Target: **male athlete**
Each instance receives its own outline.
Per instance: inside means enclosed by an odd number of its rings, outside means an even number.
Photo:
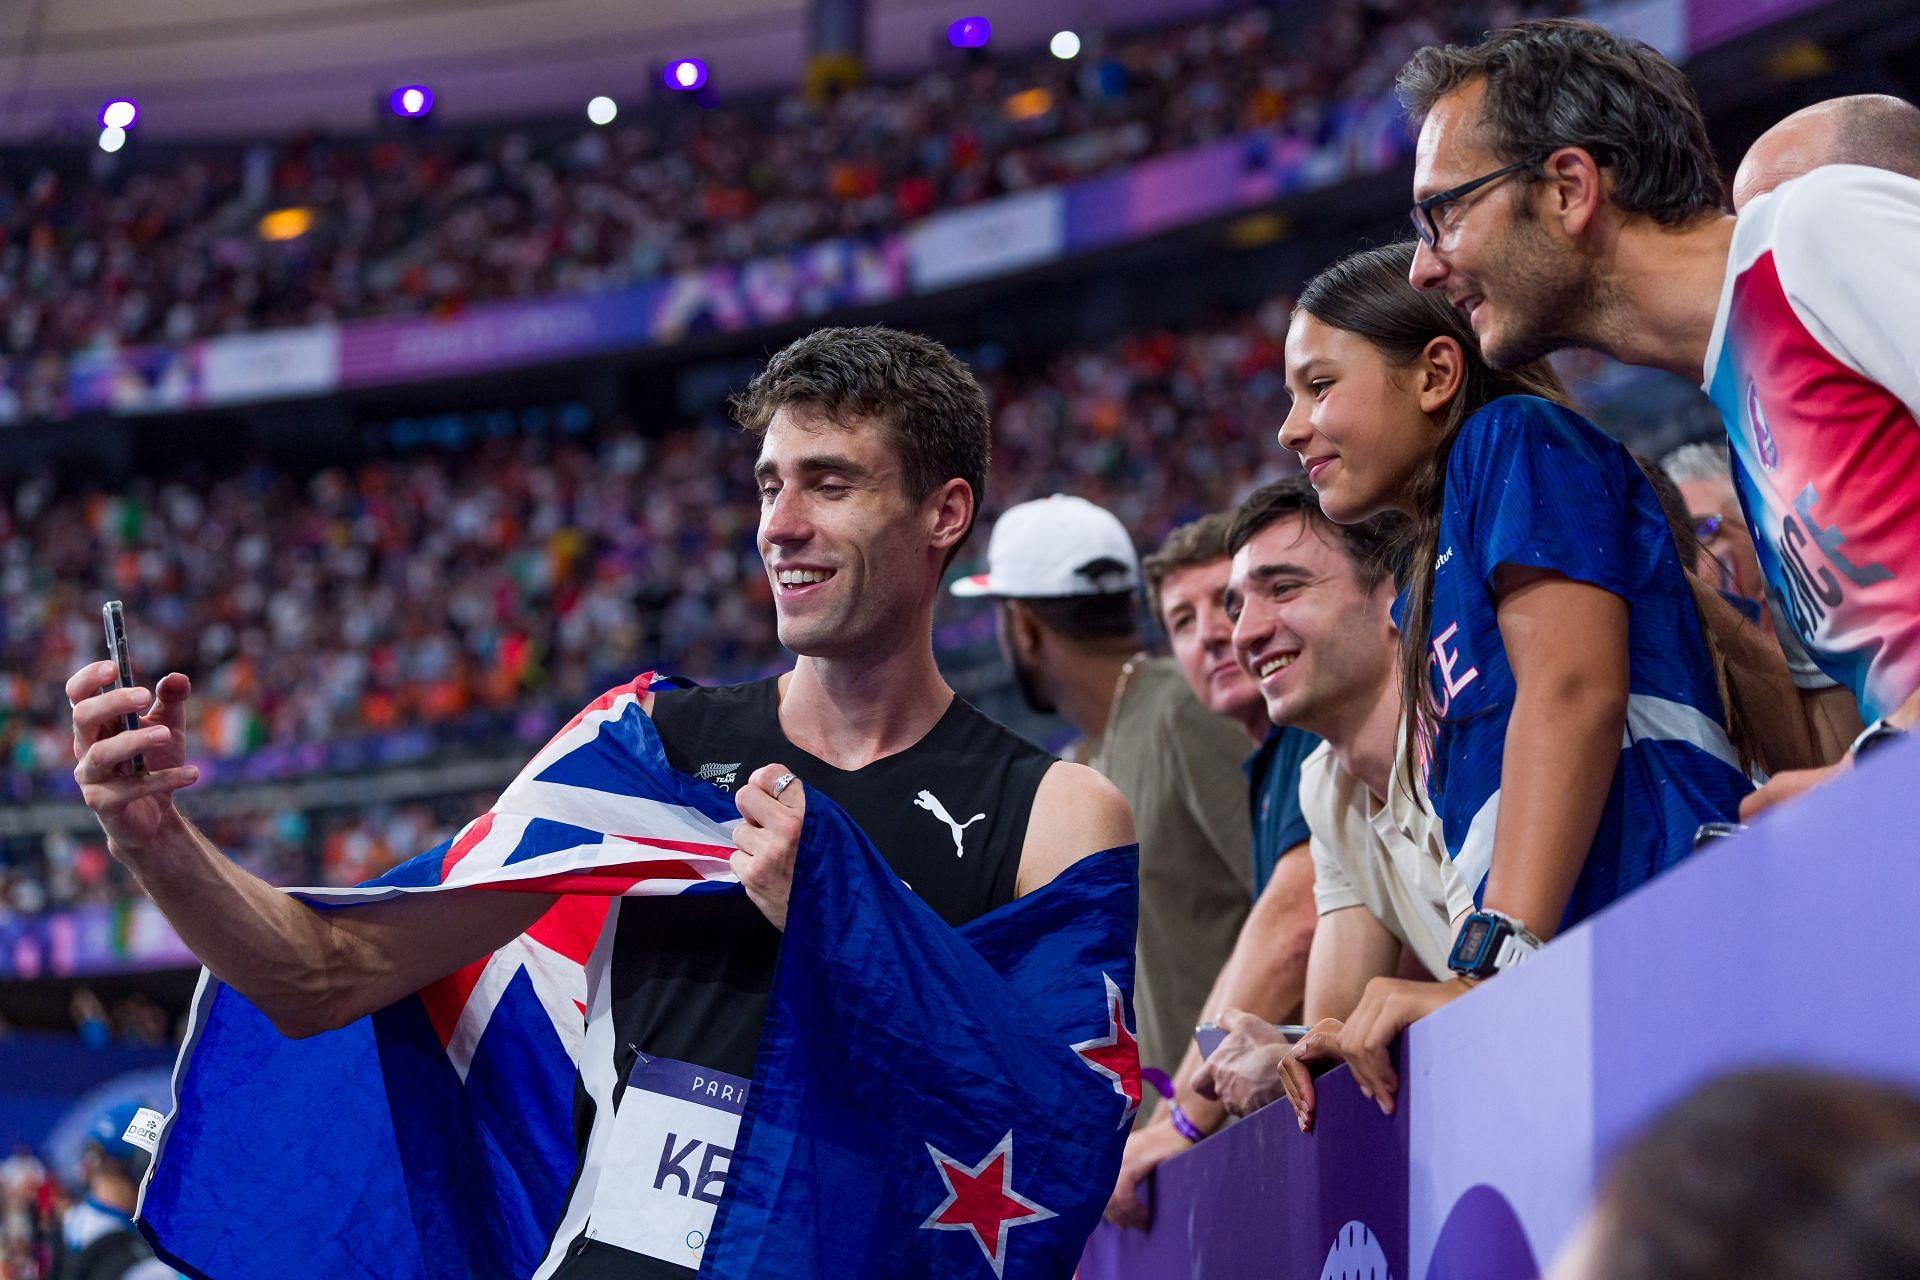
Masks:
[[[1540,20],[1496,32],[1476,47],[1425,47],[1401,71],[1400,93],[1421,126],[1416,152],[1414,222],[1420,238],[1409,277],[1417,288],[1441,290],[1467,313],[1490,361],[1506,368],[1569,345],[1595,348],[1622,360],[1700,379],[1727,427],[1741,497],[1770,589],[1789,627],[1820,672],[1850,692],[1869,727],[1833,766],[1779,774],[1741,806],[1750,814],[1814,785],[1920,721],[1920,456],[1920,331],[1910,322],[1920,282],[1920,181],[1856,163],[1820,166],[1749,203],[1735,224],[1694,94],[1678,69],[1650,48],[1579,20]]]
[[[817,787],[844,807],[913,890],[950,924],[962,923],[1041,887],[1083,856],[1133,843],[1132,818],[1119,792],[1091,769],[1056,761],[960,700],[938,674],[931,647],[931,619],[943,572],[970,529],[986,482],[990,426],[983,394],[968,370],[935,342],[877,327],[816,331],[777,354],[736,406],[742,424],[758,436],[759,546],[775,596],[780,641],[800,657],[791,673],[747,685],[657,693],[646,701],[674,766],[733,790],[741,818],[733,864],[746,894],[619,899],[612,965],[614,1049],[612,1107],[580,1104],[581,1150],[604,1152],[597,1177],[577,1181],[539,1277],[687,1277],[684,1253],[648,1244],[648,1196],[673,1195],[621,1140],[644,1125],[650,1092],[623,1087],[638,1058],[690,1064],[705,1074],[751,1078],[809,787]],[[242,871],[177,812],[172,793],[196,781],[182,735],[190,681],[175,672],[148,689],[97,692],[113,668],[96,662],[70,677],[78,782],[119,857],[198,957],[292,1037],[343,1026],[510,942],[553,904],[547,894],[442,893],[320,913]],[[729,1146],[737,1115],[710,1107],[708,1140]],[[970,821],[956,833],[920,797]],[[145,752],[149,773],[121,771],[135,753]],[[120,730],[126,712],[144,713],[138,730]]]

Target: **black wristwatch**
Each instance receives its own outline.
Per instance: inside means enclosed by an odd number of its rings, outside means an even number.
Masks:
[[[1456,937],[1449,958],[1449,967],[1453,972],[1478,979],[1483,979],[1515,966],[1540,949],[1543,944],[1522,922],[1497,911],[1477,909],[1466,917]]]
[[[1868,754],[1907,736],[1907,730],[1894,725],[1884,716],[1866,728],[1851,744],[1849,751],[1856,761],[1865,758]]]

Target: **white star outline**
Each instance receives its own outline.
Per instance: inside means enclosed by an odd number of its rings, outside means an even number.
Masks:
[[[1079,1042],[1069,1046],[1088,1068],[1108,1078],[1116,1094],[1120,1096],[1125,1105],[1118,1127],[1125,1127],[1132,1119],[1140,1104],[1127,1094],[1121,1076],[1116,1072],[1093,1061],[1085,1056],[1086,1051],[1112,1047],[1118,1043],[1118,1029],[1125,1029],[1132,1035],[1138,1035],[1124,1025],[1125,1002],[1117,985],[1104,971],[1102,975],[1105,988],[1105,1003],[1103,1007],[1110,1019],[1108,1034],[1104,1037]],[[1114,1012],[1117,1001],[1120,1013]]]
[[[976,1164],[970,1167],[934,1147],[930,1142],[925,1144],[948,1190],[947,1197],[921,1225],[921,1229],[966,1231],[981,1249],[996,1277],[1003,1277],[1009,1229],[1013,1226],[1054,1218],[1056,1214],[1014,1191],[1011,1185],[1013,1176],[1011,1147],[1014,1138],[1010,1129],[992,1150]],[[1001,1188],[1003,1197],[1030,1209],[1027,1215],[1001,1220],[995,1247],[990,1248],[984,1238],[972,1224],[938,1222],[939,1217],[958,1199],[959,1194],[946,1172],[947,1165],[955,1166],[970,1177],[976,1178],[1002,1153],[1006,1157]]]

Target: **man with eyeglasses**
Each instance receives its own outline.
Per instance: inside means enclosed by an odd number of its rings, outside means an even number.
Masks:
[[[1731,453],[1724,443],[1706,441],[1682,445],[1660,458],[1659,467],[1673,483],[1687,509],[1695,537],[1703,553],[1711,558],[1714,571],[1701,574],[1724,594],[1744,603],[1741,610],[1770,634],[1774,629],[1754,542],[1743,518],[1734,484]]]
[[[1695,96],[1679,69],[1651,48],[1574,19],[1522,22],[1472,46],[1424,47],[1400,73],[1400,95],[1419,125],[1412,220],[1420,239],[1409,276],[1415,287],[1441,291],[1466,313],[1489,361],[1508,368],[1566,347],[1594,347],[1622,361],[1700,378],[1729,432],[1740,504],[1779,615],[1823,673],[1850,692],[1869,727],[1829,767],[1780,773],[1741,806],[1748,816],[1817,784],[1920,722],[1920,468],[1920,327],[1911,323],[1920,274],[1920,181],[1861,165],[1824,165],[1754,200],[1735,223]],[[1825,705],[1812,718],[1832,722]]]

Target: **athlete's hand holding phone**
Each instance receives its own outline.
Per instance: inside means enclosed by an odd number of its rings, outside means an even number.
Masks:
[[[77,763],[74,774],[86,803],[100,821],[116,856],[144,852],[170,821],[178,820],[171,795],[198,780],[198,768],[186,763],[185,706],[192,686],[182,673],[170,673],[152,690],[134,684],[126,648],[125,625],[113,603],[104,610],[114,659],[91,663],[70,675],[64,690],[72,707],[73,742]]]

